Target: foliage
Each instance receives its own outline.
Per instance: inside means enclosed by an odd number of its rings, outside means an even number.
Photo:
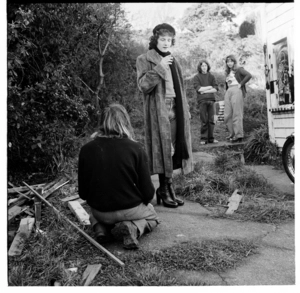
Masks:
[[[8,118],[8,172],[24,169],[30,172],[43,171],[53,173],[69,169],[72,158],[77,155],[82,142],[81,138],[97,127],[98,113],[95,105],[99,102],[101,108],[112,102],[119,102],[125,106],[138,133],[137,139],[143,143],[143,119],[142,98],[136,86],[135,62],[138,55],[146,52],[152,29],[134,30],[128,23],[119,3],[72,3],[48,4],[36,3],[26,4],[8,3],[8,25],[7,29],[8,47],[8,96],[7,100]],[[245,5],[217,3],[199,3],[187,10],[179,23],[182,31],[178,30],[175,46],[172,50],[182,67],[186,79],[187,95],[193,117],[199,113],[195,91],[191,83],[192,78],[197,72],[196,68],[200,58],[207,58],[212,66],[212,72],[215,76],[219,85],[219,90],[216,94],[216,100],[224,100],[224,59],[226,54],[233,53],[237,55],[240,63],[254,75],[250,82],[259,86],[263,79],[261,46],[257,35],[251,35],[246,38],[240,38],[237,26],[233,20],[236,15]],[[245,121],[244,125],[246,133],[266,122],[266,107],[260,91],[248,89],[248,96],[245,101]],[[99,63],[100,57],[98,47],[99,43],[102,49],[107,45],[107,50],[102,63],[104,82],[100,91],[95,95],[99,84],[100,72]],[[195,120],[194,128],[199,130]],[[112,38],[107,44],[110,33]]]
[[[225,57],[230,54],[235,54],[240,65],[245,67],[254,76],[248,84],[256,84],[259,88],[264,88],[263,53],[261,41],[259,35],[249,35],[245,38],[241,38],[239,34],[239,27],[234,21],[236,14],[227,4],[221,3],[199,3],[187,9],[179,23],[183,31],[176,38],[176,43],[173,50],[175,56],[182,65],[185,78],[189,78],[197,72],[196,68],[200,59],[207,59],[211,63],[212,71],[224,74],[225,67]],[[188,43],[188,50],[186,49]]]
[[[181,27],[184,27],[191,31],[196,33],[205,31],[209,27],[212,25],[215,26],[221,26],[226,24],[232,21],[232,18],[236,15],[232,11],[226,4],[222,3],[201,3],[193,5],[189,8],[187,8],[181,21],[180,22]]]
[[[8,163],[10,172],[23,166],[27,171],[41,170],[56,171],[62,167],[60,161],[64,161],[78,153],[78,139],[85,131],[89,125],[97,125],[97,116],[93,99],[93,93],[99,79],[97,64],[99,57],[97,47],[97,28],[106,31],[112,14],[117,8],[119,17],[114,33],[111,47],[104,63],[106,85],[100,96],[104,105],[114,100],[125,104],[129,102],[124,96],[133,97],[135,90],[133,86],[135,79],[131,56],[127,50],[116,50],[124,47],[122,39],[126,42],[129,38],[129,27],[125,22],[118,4],[109,3],[103,4],[77,4],[73,3],[49,4],[36,4],[8,4],[8,100]]]
[[[271,142],[269,138],[268,129],[267,125],[264,125],[258,129],[253,131],[248,141],[245,145],[244,150],[245,158],[247,161],[261,164],[262,163],[269,163],[274,164],[277,160],[281,161],[280,153],[277,145]]]
[[[266,95],[264,90],[252,89],[249,87],[247,87],[247,95],[244,101],[244,132],[248,134],[263,126],[263,125],[267,125],[267,114]]]
[[[235,156],[233,151],[228,153],[223,151],[218,153],[214,160],[211,163],[197,162],[195,166],[194,171],[186,175],[179,175],[174,178],[174,182],[176,194],[190,200],[201,204],[211,210],[213,217],[221,217],[246,221],[254,221],[268,223],[279,223],[294,219],[294,209],[293,204],[288,203],[285,195],[278,191],[271,185],[267,181],[264,177],[256,173],[253,169],[243,165],[238,160],[238,156]],[[234,214],[230,215],[225,214],[228,207],[229,198],[237,188],[243,196],[243,198],[237,210]]]
[[[245,38],[249,36],[250,35],[255,35],[255,23],[253,22],[244,21],[240,26],[239,29],[239,34],[241,38]]]

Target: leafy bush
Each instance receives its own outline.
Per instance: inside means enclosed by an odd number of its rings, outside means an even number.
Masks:
[[[8,97],[7,101],[8,107],[8,165],[10,170],[18,169],[22,166],[32,170],[44,170],[48,168],[52,168],[56,158],[63,156],[72,156],[76,148],[76,138],[88,122],[88,106],[83,106],[83,100],[79,95],[75,80],[66,66],[62,63],[65,54],[61,52],[64,44],[59,33],[60,27],[57,23],[57,18],[51,12],[52,6],[42,6],[38,5],[25,9],[19,8],[16,12],[16,19],[8,24]],[[57,37],[47,41],[47,37],[56,33]],[[44,48],[46,40],[50,47]],[[60,5],[55,12],[60,11]]]
[[[27,171],[32,172],[41,170],[55,172],[62,168],[62,164],[78,152],[79,139],[88,127],[97,125],[98,115],[95,100],[95,89],[99,80],[99,58],[97,36],[97,31],[101,26],[104,36],[108,28],[109,20],[112,13],[117,11],[120,15],[118,20],[122,21],[122,12],[119,8],[120,4],[109,3],[99,4],[63,3],[47,4],[35,3],[33,4],[8,4],[8,97],[7,101],[8,115],[8,161],[9,171],[13,172],[22,167]],[[136,84],[136,78],[134,73],[132,60],[127,50],[117,50],[110,48],[104,61],[103,66],[105,70],[105,83],[99,97],[103,107],[108,103],[117,101],[125,105],[128,110],[132,109]],[[124,28],[115,28],[113,38],[114,46],[123,49],[129,40],[127,24],[123,22]],[[120,41],[123,37],[125,45]]]
[[[255,163],[269,163],[273,164],[277,162],[275,161],[281,160],[280,153],[277,145],[271,142],[269,138],[268,129],[267,125],[264,125],[260,128],[252,132],[250,138],[244,147],[244,152],[245,160]]]
[[[253,22],[244,21],[240,26],[239,29],[239,34],[241,38],[245,38],[249,36],[250,35],[255,35],[255,23]]]

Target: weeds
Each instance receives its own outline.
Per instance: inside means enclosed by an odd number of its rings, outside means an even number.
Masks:
[[[282,166],[280,152],[277,145],[271,142],[269,138],[268,129],[266,124],[259,129],[252,132],[250,138],[244,147],[244,152],[245,158],[248,162],[259,163],[259,164],[264,163],[269,163],[275,165]]]
[[[185,242],[161,250],[149,251],[131,251],[118,256],[125,264],[124,268],[119,267],[73,230],[69,230],[61,221],[52,219],[49,226],[45,227],[45,237],[37,234],[28,239],[21,258],[15,257],[9,259],[9,286],[49,286],[58,280],[64,286],[81,286],[81,277],[88,264],[98,263],[102,264],[101,272],[96,276],[91,285],[106,286],[164,286],[187,285],[205,285],[201,280],[191,283],[176,277],[176,270],[215,272],[221,272],[239,265],[245,258],[257,253],[257,247],[251,241],[232,239],[208,240],[200,242]],[[66,269],[77,266],[79,272],[73,273]]]
[[[230,152],[226,153],[218,153],[215,159],[212,163],[196,163],[194,171],[186,175],[180,175],[174,178],[175,187],[177,194],[187,199],[197,202],[213,211],[213,217],[223,217],[241,220],[254,221],[268,223],[278,223],[289,220],[294,219],[294,212],[293,207],[285,203],[288,199],[270,185],[264,177],[259,175],[252,169],[241,164],[236,152]],[[237,211],[231,215],[226,215],[225,213],[229,198],[237,188],[244,196]]]
[[[237,156],[238,156],[241,154],[234,151],[227,151],[229,152],[225,152],[219,153],[214,161],[214,165],[216,169],[217,172],[222,173],[226,172],[227,171],[233,171],[237,169],[240,169],[243,165],[241,161]]]

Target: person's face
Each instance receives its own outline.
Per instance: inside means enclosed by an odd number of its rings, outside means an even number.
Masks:
[[[173,37],[169,35],[163,35],[159,36],[159,37],[157,41],[157,48],[162,52],[168,52],[168,51],[172,44],[172,41]]]
[[[205,73],[203,74],[207,73],[208,67],[208,66],[204,61],[201,65],[201,69],[202,73]]]
[[[227,62],[227,66],[231,69],[233,68],[234,64],[234,62],[230,59],[228,57],[226,64]]]

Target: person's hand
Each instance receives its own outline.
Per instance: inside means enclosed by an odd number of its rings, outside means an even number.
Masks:
[[[167,67],[172,64],[173,60],[174,57],[172,55],[168,55],[168,56],[163,57],[160,63],[162,65],[165,67]]]

